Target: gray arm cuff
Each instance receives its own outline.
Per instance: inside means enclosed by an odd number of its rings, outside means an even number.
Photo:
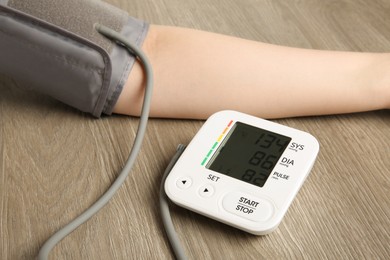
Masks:
[[[104,108],[104,113],[110,115],[127,80],[136,59],[130,54],[128,50],[120,46],[115,45],[110,55],[112,62],[113,66],[112,77],[110,88],[108,96],[107,101]],[[138,46],[141,46],[147,34],[149,28],[149,24],[131,17],[129,17],[121,32],[126,38],[133,42]]]
[[[72,0],[66,1],[38,0],[34,1],[12,0],[7,1],[9,6],[2,5],[4,0],[0,0],[0,51],[0,72],[14,78],[17,82],[51,96],[82,111],[90,113],[99,118],[102,113],[111,114],[135,61],[134,57],[125,49],[100,35],[94,29],[94,23],[101,23],[112,28],[125,36],[131,41],[140,46],[146,36],[148,29],[148,23],[130,17],[124,12],[100,1],[88,0]],[[73,12],[70,15],[66,9]]]

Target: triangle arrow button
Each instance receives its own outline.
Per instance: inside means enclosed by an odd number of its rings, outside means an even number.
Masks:
[[[192,181],[190,177],[182,177],[178,179],[176,183],[176,186],[181,189],[185,189],[189,188],[192,184]]]
[[[215,191],[213,186],[209,184],[207,184],[203,186],[199,189],[199,192],[198,190],[200,196],[206,198],[212,197],[213,196]]]

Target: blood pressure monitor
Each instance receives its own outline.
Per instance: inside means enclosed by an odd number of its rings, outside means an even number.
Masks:
[[[223,111],[215,114],[208,119],[187,147],[170,172],[165,183],[165,190],[167,195],[175,204],[256,235],[263,235],[271,232],[278,226],[295,196],[312,168],[319,150],[319,143],[313,136],[307,133],[272,122],[234,111]]]

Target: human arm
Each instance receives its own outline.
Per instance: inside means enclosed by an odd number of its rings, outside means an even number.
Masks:
[[[293,48],[274,45],[191,29],[151,25],[143,46],[154,68],[155,86],[151,111],[151,116],[156,117],[204,119],[216,111],[227,109],[237,110],[266,118],[275,118],[314,115],[349,113],[390,108],[390,53],[366,53],[325,51]],[[141,65],[136,63],[114,109],[115,114],[139,115],[142,100],[144,79]]]

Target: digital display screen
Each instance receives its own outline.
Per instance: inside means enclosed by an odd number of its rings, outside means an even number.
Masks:
[[[289,137],[239,122],[236,122],[211,159],[206,168],[232,177],[260,187],[263,187],[279,159],[292,139]]]

